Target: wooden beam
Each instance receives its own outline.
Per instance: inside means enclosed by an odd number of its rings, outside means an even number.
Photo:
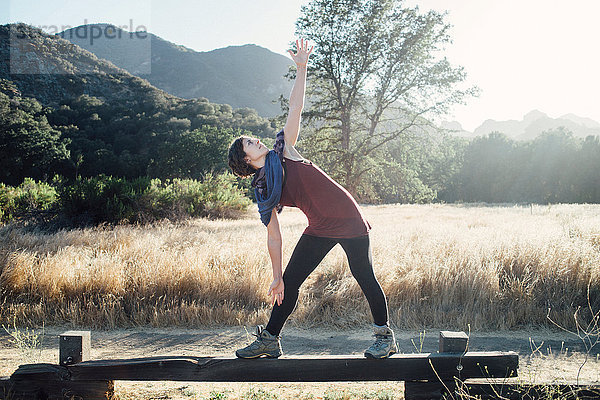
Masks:
[[[457,354],[424,353],[414,354],[398,354],[386,359],[376,360],[353,356],[322,356],[282,357],[278,359],[248,359],[201,357],[160,357],[114,360],[94,360],[67,366],[71,380],[163,380],[186,381],[237,382],[285,382],[308,381],[316,382],[339,381],[374,381],[437,380],[438,376],[444,380],[462,379],[484,377],[515,377],[518,366],[518,354],[513,352],[470,352],[463,355]],[[18,369],[13,376],[20,374]]]

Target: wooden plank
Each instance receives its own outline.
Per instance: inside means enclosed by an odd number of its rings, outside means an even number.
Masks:
[[[70,372],[66,367],[48,363],[40,363],[36,364],[28,364],[20,365],[16,371],[10,377],[11,380],[20,380],[25,379],[29,380],[34,379],[47,379],[66,380],[70,379]]]
[[[158,357],[123,360],[102,360],[88,361],[68,366],[72,380],[158,380],[224,382],[285,382],[308,381],[316,382],[339,381],[376,381],[437,380],[437,376],[450,381],[455,377],[462,379],[485,377],[502,377],[517,376],[518,356],[515,352],[471,352],[463,355],[438,353],[403,354],[395,355],[387,359],[376,360],[353,356],[282,357],[278,359],[248,359],[203,357]]]

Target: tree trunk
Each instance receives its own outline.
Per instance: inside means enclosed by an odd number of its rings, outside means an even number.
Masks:
[[[350,155],[350,138],[351,134],[350,117],[350,111],[345,110],[342,111],[341,122],[342,148],[345,152],[343,161],[344,173],[342,185],[347,189],[353,197],[356,197],[356,187],[352,178],[354,169],[353,160],[355,158]]]

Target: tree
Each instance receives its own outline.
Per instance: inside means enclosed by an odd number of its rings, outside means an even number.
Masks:
[[[150,175],[157,177],[201,179],[204,173],[209,170],[222,171],[227,169],[226,160],[223,156],[227,151],[230,142],[241,132],[230,129],[222,129],[206,125],[192,131],[184,131],[173,137],[171,141],[163,144],[158,153],[157,160],[149,167]]]
[[[446,43],[450,42],[449,25],[444,22],[444,14],[432,11],[420,15],[418,8],[405,8],[400,0],[314,0],[302,8],[301,16],[296,23],[296,34],[313,42],[315,46],[309,65],[309,83],[307,87],[307,108],[303,116],[312,128],[306,140],[310,141],[310,151],[304,151],[313,158],[312,150],[327,155],[330,173],[340,180],[353,195],[357,196],[363,177],[380,163],[385,144],[421,125],[430,123],[424,118],[446,112],[449,106],[462,101],[468,95],[476,94],[477,88],[459,89],[455,87],[467,77],[461,67],[452,67],[445,57],[437,55]]]
[[[583,142],[581,150],[577,157],[576,167],[578,170],[577,180],[576,178],[578,194],[577,198],[579,202],[590,203],[600,203],[600,136],[587,136]]]
[[[583,174],[579,169],[580,161],[577,157],[580,153],[581,141],[574,137],[572,132],[561,126],[553,130],[545,131],[529,143],[530,161],[530,166],[526,172],[526,177],[530,178],[529,187],[533,192],[533,201],[540,203],[568,203],[582,201],[577,196],[575,185],[577,181],[577,176]]]
[[[61,132],[55,129],[49,124],[46,116],[47,112],[36,99],[16,95],[12,97],[0,92],[0,158],[2,162],[0,170],[0,182],[12,185],[20,185],[27,176],[37,180],[45,180],[51,178],[65,167],[69,158],[69,152],[67,148],[69,140],[61,137]]]
[[[465,151],[461,170],[457,177],[459,184],[458,200],[469,202],[480,201],[494,203],[510,201],[513,186],[524,165],[515,165],[516,149],[517,144],[503,133],[497,132],[492,132],[487,135],[473,139]]]

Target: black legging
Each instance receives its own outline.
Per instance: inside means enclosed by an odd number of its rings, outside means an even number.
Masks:
[[[315,269],[325,256],[337,243],[341,245],[347,256],[350,270],[366,297],[370,307],[374,323],[378,325],[384,325],[388,323],[388,310],[385,295],[373,272],[372,259],[369,235],[351,238],[328,238],[302,234],[293,252],[283,275],[284,287],[284,300],[280,306],[275,303],[266,329],[273,335],[279,335],[285,322],[295,307],[298,297],[300,286]]]

